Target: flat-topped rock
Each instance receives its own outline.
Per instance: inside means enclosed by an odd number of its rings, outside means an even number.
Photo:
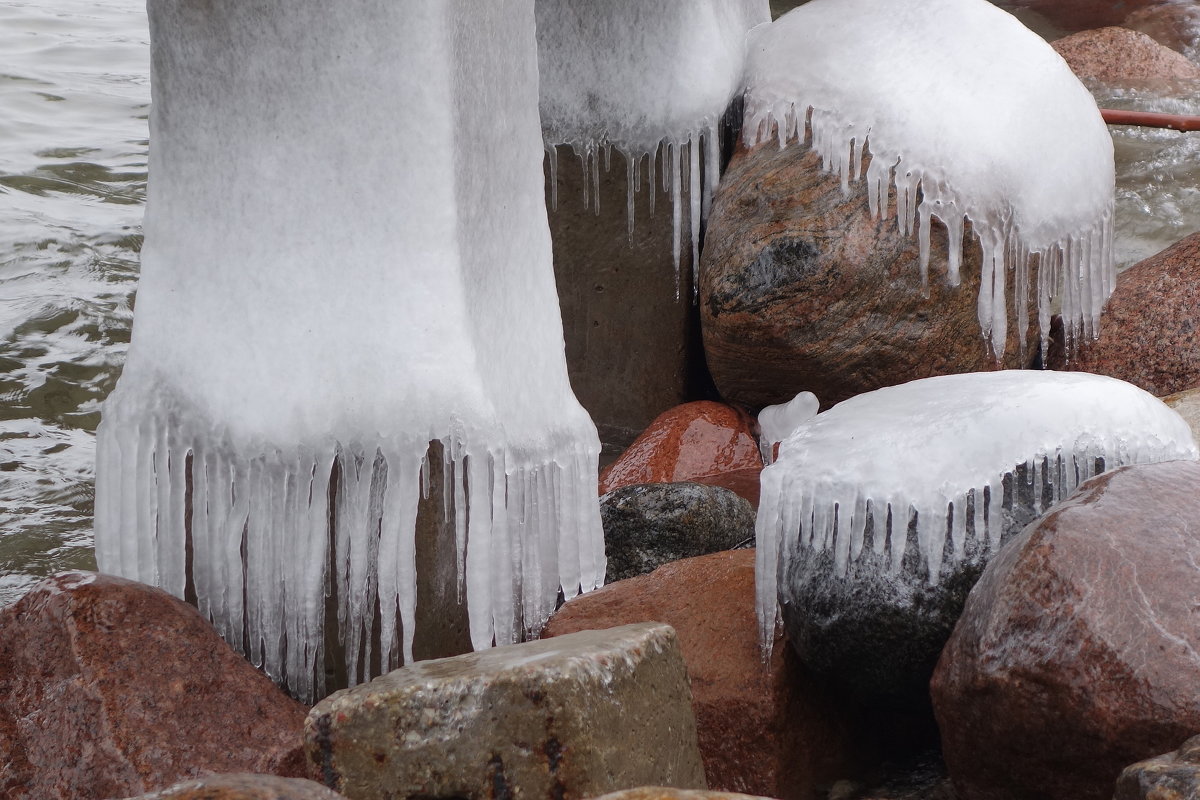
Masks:
[[[299,778],[285,778],[268,775],[243,773],[212,775],[199,779],[182,782],[162,790],[126,800],[346,800],[343,796],[315,782]]]
[[[576,800],[643,784],[705,789],[687,673],[673,628],[655,622],[507,646],[450,658],[415,663],[360,686],[335,693],[313,707],[305,726],[305,742],[314,779],[355,799],[409,797],[490,800],[530,797]]]
[[[1113,800],[1189,800],[1200,796],[1200,736],[1194,736],[1187,740],[1177,751],[1138,762],[1124,769],[1118,779]]]

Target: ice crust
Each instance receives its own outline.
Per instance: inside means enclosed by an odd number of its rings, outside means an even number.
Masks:
[[[1071,494],[1079,483],[1095,475],[1101,458],[1105,470],[1124,465],[1200,458],[1191,430],[1184,419],[1151,394],[1123,381],[1092,374],[1027,370],[961,374],[924,379],[855,396],[801,424],[780,446],[779,459],[762,471],[760,507],[757,518],[756,585],[761,641],[769,645],[777,616],[777,585],[781,572],[802,547],[833,551],[835,572],[840,575],[863,552],[868,512],[874,516],[872,546],[876,554],[889,556],[892,571],[898,570],[904,557],[909,523],[914,513],[921,565],[936,585],[949,541],[952,563],[962,559],[968,535],[996,550],[1002,531],[1002,504],[1013,505],[1002,487],[1020,465],[1036,488],[1048,481],[1053,505]],[[967,520],[968,498],[973,514]]]
[[[970,220],[983,252],[978,318],[985,338],[998,357],[1005,351],[1009,317],[1007,274],[1013,272],[1017,334],[1023,345],[1028,323],[1028,295],[1034,293],[1044,351],[1051,315],[1061,309],[1069,339],[1097,336],[1100,310],[1115,285],[1112,245],[1114,172],[1112,140],[1091,96],[1053,49],[1010,15],[985,0],[813,0],[749,34],[744,135],[747,146],[775,136],[781,144],[807,136],[826,168],[840,176],[845,190],[862,176],[863,149],[869,144],[870,158],[864,174],[871,213],[888,217],[888,184],[895,188],[897,225],[908,234],[916,227],[920,245],[922,285],[927,282],[932,218],[945,225],[949,241],[947,282],[958,286],[964,219]],[[1036,276],[1029,261],[1039,256]]]
[[[590,181],[598,211],[598,175],[602,155],[607,169],[612,147],[624,157],[627,167],[627,216],[632,228],[635,191],[641,191],[644,159],[651,209],[654,203],[656,157],[661,149],[662,186],[672,201],[675,264],[678,269],[682,231],[682,186],[688,184],[693,264],[698,261],[699,231],[719,175],[719,140],[722,114],[742,89],[746,31],[771,19],[768,0],[666,0],[650,3],[639,0],[537,0],[542,131],[550,163],[552,192],[556,190],[558,145],[570,145],[585,175],[584,199],[587,204]]]
[[[430,442],[440,442],[474,647],[506,642],[543,624],[561,590],[568,598],[603,583],[604,553],[595,489],[599,444],[594,425],[570,392],[544,201],[533,0],[356,1],[335,10],[316,0],[279,4],[266,0],[155,0],[150,6],[153,70],[152,144],[141,280],[128,364],[105,409],[98,436],[96,543],[100,569],[162,586],[180,597],[191,581],[202,609],[230,642],[304,698],[321,691],[325,596],[337,586],[339,635],[347,646],[351,682],[369,677],[371,618],[381,615],[383,667],[411,657],[415,596],[414,527]],[[185,530],[193,550],[190,576],[185,573]],[[330,477],[336,461],[340,478],[331,497]]]

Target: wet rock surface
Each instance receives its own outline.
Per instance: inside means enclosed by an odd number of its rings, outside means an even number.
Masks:
[[[1130,382],[1158,396],[1162,396],[1200,386],[1200,233],[1196,233],[1154,256],[1138,263],[1121,274],[1101,320],[1101,331],[1098,340],[1082,344],[1076,357],[1065,364],[1059,359],[1048,366],[1105,374]]]
[[[792,800],[806,800],[852,768],[856,749],[841,711],[821,686],[805,673],[782,637],[777,635],[769,662],[764,666],[757,634],[754,600],[754,550],[740,550],[684,560],[665,565],[649,575],[618,582],[568,602],[551,618],[542,635],[546,637],[649,620],[663,621],[675,628],[690,678],[701,753],[710,788]]]
[[[503,647],[446,659],[417,662],[360,686],[335,693],[315,706],[305,723],[305,743],[313,779],[352,798],[449,797],[471,800],[502,800],[516,796],[578,799],[645,784],[705,789],[687,674],[673,629],[663,624],[643,624]]]
[[[1189,84],[1200,86],[1200,67],[1190,61],[1183,55],[1157,42],[1147,34],[1122,27],[1113,26],[1076,33],[1053,42],[1053,46],[1080,79],[1118,86],[1168,88],[1174,85]]]
[[[928,296],[922,291],[917,238],[903,236],[892,217],[872,219],[862,184],[852,184],[849,196],[843,194],[838,179],[821,172],[817,155],[794,143],[783,149],[769,142],[750,151],[737,150],[716,192],[701,260],[700,305],[706,358],[716,385],[727,400],[755,407],[788,402],[801,390],[815,393],[825,408],[859,393],[928,376],[997,368],[978,326],[977,305],[980,247],[968,234],[963,255],[963,284],[954,288],[945,284],[946,234],[940,223],[933,228]],[[1013,324],[1003,365],[1020,366],[1024,361]]]
[[[1136,763],[1124,769],[1118,779],[1114,800],[1189,800],[1200,796],[1200,736],[1195,736],[1184,743],[1177,751]]]
[[[131,796],[157,789],[203,773],[248,771],[294,776],[305,773],[300,736],[305,710],[225,644],[195,609],[160,590],[113,576],[71,571],[43,581],[15,604],[0,609],[0,795],[9,800],[81,800]]]
[[[617,489],[599,498],[608,564],[605,581],[609,583],[646,574],[671,561],[732,549],[754,539],[755,511],[749,502],[729,489],[689,482],[633,485]]]
[[[254,774],[208,775],[200,779],[182,782],[162,790],[126,800],[343,800],[344,796],[307,779],[291,778]]]
[[[624,790],[603,795],[595,800],[749,800],[755,796],[735,792],[717,791],[683,790],[666,787],[640,787],[632,789]],[[768,800],[760,797],[755,800]]]
[[[932,693],[949,773],[962,800],[988,800],[1014,797],[1111,798],[1116,778],[1125,766],[1173,748],[1200,729],[1200,654],[1200,633],[1195,624],[1195,605],[1200,586],[1200,462],[1169,462],[1114,470],[1085,483],[1074,496],[1006,545],[987,567],[941,657],[932,682]]]
[[[744,470],[761,470],[762,464],[750,417],[736,408],[712,401],[696,401],[672,408],[656,417],[616,461],[603,470],[600,477],[600,493],[604,494],[627,485],[687,481]]]
[[[1017,7],[1024,8],[1037,12],[1058,27],[1069,32],[1074,32],[1118,24],[1133,11],[1157,5],[1162,0],[1014,0],[1011,4]]]
[[[1161,44],[1187,56],[1195,62],[1200,55],[1200,7],[1193,3],[1177,2],[1167,2],[1134,11],[1121,23],[1122,27],[1142,32]]]

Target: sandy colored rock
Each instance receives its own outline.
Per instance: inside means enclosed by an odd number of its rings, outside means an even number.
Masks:
[[[623,788],[657,784],[705,789],[687,675],[674,631],[668,625],[650,624],[502,647],[445,659],[417,662],[360,686],[335,693],[314,706],[305,724],[305,742],[313,778],[355,800],[413,797],[477,800],[534,797],[575,800]]]
[[[748,795],[731,792],[673,789],[675,788],[655,786],[651,787],[641,787],[609,793],[595,800],[768,800]]]
[[[1114,470],[1085,483],[1076,494],[1001,549],[971,593],[962,616],[941,657],[931,687],[947,767],[961,800],[1009,800],[1016,797],[1071,798],[1075,800],[1110,800],[1117,777],[1125,766],[1176,747],[1200,728],[1200,630],[1194,620],[1200,588],[1200,462],[1179,461]]]
[[[656,417],[620,457],[603,471],[600,477],[600,494],[634,484],[680,482],[737,471],[762,469],[762,463],[750,417],[736,408],[712,401],[697,401],[674,407]]]
[[[219,774],[180,783],[157,792],[141,795],[127,800],[344,800],[344,796],[307,779],[291,778],[254,774]]]
[[[1195,440],[1200,444],[1200,387],[1177,392],[1162,398],[1163,402],[1174,410],[1187,422],[1192,431]]]
[[[1160,253],[1133,266],[1119,275],[1116,287],[1101,318],[1101,332],[1098,341],[1085,343],[1066,368],[1112,376],[1132,383],[1159,397],[1200,386],[1200,233],[1195,233]],[[1061,360],[1049,366],[1062,369]]]
[[[1200,735],[1187,740],[1177,751],[1136,763],[1124,769],[1118,779],[1114,800],[1192,800],[1200,796]]]
[[[847,772],[860,743],[851,741],[845,716],[825,691],[806,676],[782,636],[775,641],[770,662],[764,670],[758,639],[754,600],[754,550],[738,550],[670,563],[647,575],[609,585],[568,602],[552,617],[542,635],[549,637],[655,619],[675,627],[690,676],[700,747],[710,788],[795,800],[809,800],[817,790]]]
[[[1081,31],[1053,42],[1052,46],[1064,59],[1079,78],[1112,86],[1157,87],[1192,84],[1200,86],[1200,66],[1194,64],[1183,55],[1157,42],[1147,34],[1121,27],[1107,27],[1098,29]]]
[[[95,800],[140,794],[209,772],[258,772],[291,776],[304,775],[301,734],[305,710],[227,646],[195,609],[161,590],[112,576],[70,571],[41,582],[14,605],[0,609],[0,796],[8,800]]]
[[[849,196],[843,195],[839,180],[821,171],[817,155],[795,143],[783,149],[769,143],[735,153],[715,196],[701,261],[700,303],[706,358],[715,383],[725,399],[752,407],[788,402],[800,391],[813,391],[824,408],[860,393],[924,377],[997,368],[979,326],[977,311],[980,247],[971,237],[964,243],[962,285],[952,288],[945,283],[946,235],[941,224],[934,225],[928,297],[922,292],[917,238],[902,235],[892,215],[885,219],[872,219],[863,183],[853,184]],[[1012,322],[1004,366],[1023,366],[1016,324]],[[1010,308],[1016,307],[1010,288]]]

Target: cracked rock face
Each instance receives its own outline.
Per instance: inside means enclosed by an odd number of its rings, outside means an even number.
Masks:
[[[351,798],[454,798],[458,800],[579,800],[619,789],[648,785],[706,789],[687,674],[674,629],[659,622],[586,632],[409,665],[361,686],[335,693],[315,706],[306,721],[305,742],[313,778]]]
[[[1200,728],[1200,625],[1200,462],[1169,462],[1116,470],[1089,481],[1071,498],[1006,545],[985,569],[940,660],[931,686],[948,768],[962,800],[1034,797],[1108,800],[1124,766],[1173,749]]]

